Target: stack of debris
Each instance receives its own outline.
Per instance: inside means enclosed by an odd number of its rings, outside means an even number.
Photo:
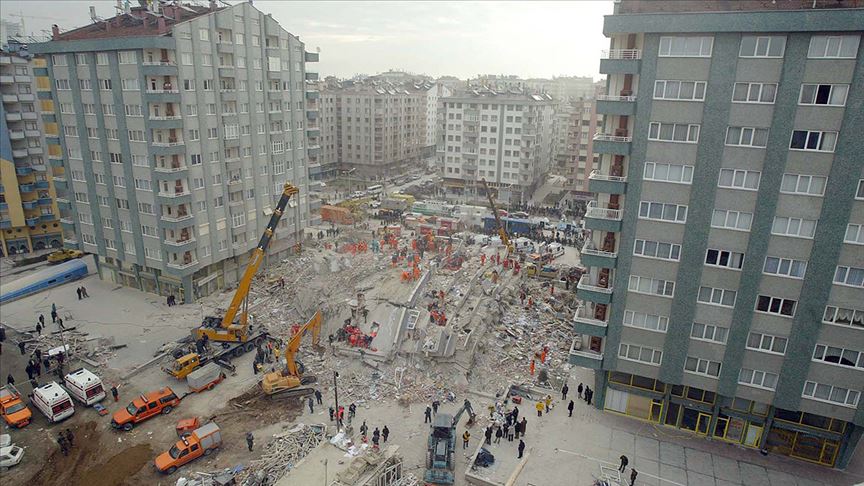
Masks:
[[[109,338],[98,335],[93,335],[79,330],[74,327],[68,327],[62,331],[45,332],[38,334],[31,332],[24,332],[17,338],[25,343],[25,353],[30,354],[39,349],[43,355],[48,356],[48,351],[67,345],[68,357],[80,360],[93,367],[101,367],[106,365],[108,361],[114,357],[114,351],[127,346],[124,344],[116,345],[113,337]]]
[[[246,469],[237,475],[237,483],[246,486],[262,486],[274,484],[292,469],[316,447],[326,440],[326,426],[322,424],[308,425],[300,423],[285,433],[276,435],[274,440],[266,444],[264,455],[259,459],[252,461]]]

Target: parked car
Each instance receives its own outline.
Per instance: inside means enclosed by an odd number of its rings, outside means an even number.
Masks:
[[[20,462],[23,456],[24,450],[19,446],[12,444],[10,435],[6,434],[2,434],[0,437],[0,471],[6,471]]]
[[[83,257],[85,252],[79,250],[73,249],[62,249],[48,255],[47,260],[50,264],[58,264],[70,260]]]
[[[217,424],[212,422],[194,430],[191,434],[183,436],[168,450],[157,456],[154,462],[157,469],[162,473],[171,474],[178,468],[202,456],[208,456],[222,445],[221,431]]]
[[[22,428],[30,423],[32,417],[32,413],[22,400],[19,392],[13,385],[9,384],[0,389],[0,413],[8,425],[12,427]]]
[[[131,431],[135,425],[155,416],[159,414],[169,414],[180,403],[180,399],[169,386],[143,395],[135,399],[125,408],[114,413],[111,423],[112,427],[127,431]]]

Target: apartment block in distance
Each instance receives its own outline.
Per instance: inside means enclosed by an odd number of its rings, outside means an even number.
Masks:
[[[161,6],[157,1],[151,8],[134,7],[111,18],[60,34],[56,29],[52,40],[30,48],[47,56],[55,118],[61,127],[62,163],[68,178],[61,188],[67,196],[60,208],[66,245],[96,254],[101,278],[149,292],[182,296],[187,303],[236,281],[247,265],[249,252],[255,248],[287,181],[299,187],[300,194],[282,219],[267,256],[277,261],[293,250],[310,218],[307,179],[307,150],[317,145],[316,110],[306,103],[317,94],[305,82],[317,80],[317,73],[306,72],[306,61],[317,61],[318,54],[306,52],[303,42],[246,1],[232,6],[174,4]]]
[[[594,97],[589,97],[570,101],[559,105],[556,109],[553,127],[553,156],[557,171],[566,176],[567,180],[566,186],[576,198],[590,198],[592,194],[588,188],[588,178],[592,171],[598,168],[599,155],[593,152],[593,138],[598,126],[602,126],[603,116],[598,114],[596,108],[596,101]]]
[[[480,181],[484,178],[490,187],[497,189],[497,197],[502,204],[525,204],[538,186],[543,183],[551,167],[552,130],[555,101],[547,94],[530,94],[514,89],[503,92],[482,88],[473,88],[441,99],[439,118],[443,128],[438,146],[438,167],[442,177],[446,196],[463,201],[486,201]]]
[[[601,61],[609,97],[597,103],[606,120],[593,145],[600,158],[600,172],[589,179],[589,189],[599,195],[586,212],[585,225],[592,233],[581,258],[590,269],[576,287],[584,306],[575,316],[575,340],[570,362],[594,370],[599,408],[758,450],[845,469],[864,430],[864,158],[864,58],[861,47],[864,8],[843,8],[861,2],[651,2],[622,0],[603,24],[611,46]]]
[[[41,96],[50,86],[44,59],[35,59],[17,44],[11,42],[5,50],[0,50],[0,95],[2,99],[0,106],[0,246],[3,256],[19,255],[52,248],[61,248],[63,239],[56,202],[53,175],[62,175],[62,168],[50,168],[45,159],[51,155],[46,151],[46,135],[56,140],[57,134],[57,124],[52,121],[42,122],[41,112],[50,107],[50,101],[42,100]]]
[[[323,158],[328,167],[337,167],[342,170],[351,171],[354,178],[375,179],[393,178],[423,164],[420,163],[434,151],[427,143],[427,111],[429,91],[435,86],[429,81],[396,84],[370,78],[365,80],[348,80],[330,83],[321,93],[324,122],[324,149]]]

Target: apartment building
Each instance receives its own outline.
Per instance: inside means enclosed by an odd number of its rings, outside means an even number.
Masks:
[[[13,43],[0,52],[0,140],[0,246],[4,257],[30,253],[45,249],[62,247],[62,236],[53,178],[55,174],[62,175],[62,168],[50,168],[46,163],[46,136],[57,137],[57,123],[43,123],[40,112],[46,109],[45,101],[36,96],[50,87],[44,59],[35,59],[17,44]]]
[[[588,187],[588,178],[592,171],[598,168],[599,155],[593,152],[593,138],[598,126],[602,126],[603,120],[603,115],[597,113],[595,97],[574,100],[560,104],[556,109],[553,127],[553,154],[556,170],[567,178],[566,188],[577,198],[588,198],[592,195]]]
[[[742,446],[839,468],[847,467],[864,429],[864,158],[864,88],[864,57],[860,49],[864,14],[859,2],[653,2],[621,0],[603,25],[611,45],[601,61],[601,72],[607,75],[607,97],[596,104],[605,124],[594,139],[594,151],[600,155],[600,170],[589,178],[589,190],[598,194],[584,218],[591,236],[581,254],[589,270],[576,287],[584,306],[576,315],[571,364],[594,369],[597,407]]]
[[[321,92],[324,122],[324,147],[323,158],[328,166],[351,172],[353,177],[367,179],[382,179],[397,176],[420,165],[431,149],[427,143],[427,120],[428,92],[434,85],[428,82],[396,84],[369,79],[364,81],[344,81],[330,84]]]
[[[59,161],[68,176],[58,187],[65,195],[60,206],[65,245],[96,254],[101,278],[154,293],[179,295],[189,302],[237,281],[266,226],[286,181],[300,187],[300,195],[283,217],[267,256],[277,261],[293,250],[310,218],[307,169],[317,143],[315,91],[307,88],[306,80],[315,81],[318,74],[306,71],[306,62],[317,61],[318,54],[306,52],[304,43],[247,1],[230,6],[154,3],[149,7],[130,8],[114,17],[60,34],[56,28],[52,40],[30,48],[46,56],[54,112],[44,116],[60,125],[58,145],[63,150]]]
[[[443,130],[438,145],[438,168],[443,178],[445,196],[459,200],[474,201],[485,199],[480,180],[485,179],[490,187],[497,188],[497,198],[503,203],[526,203],[537,187],[542,184],[551,167],[552,129],[555,103],[549,95],[526,94],[516,90],[500,92],[478,88],[441,98],[440,118]]]

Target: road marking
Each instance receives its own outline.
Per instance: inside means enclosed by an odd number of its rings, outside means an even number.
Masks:
[[[586,459],[594,461],[602,465],[607,464],[614,466],[612,467],[617,466],[617,464],[606,461],[573,451],[563,449],[555,448],[554,450],[557,452],[561,452],[569,454]],[[649,473],[643,472],[638,472],[639,476],[647,476],[658,480],[666,484],[674,486],[687,486],[684,484],[678,483],[674,481],[668,480],[658,476],[653,475]],[[658,466],[659,468],[659,461]]]

